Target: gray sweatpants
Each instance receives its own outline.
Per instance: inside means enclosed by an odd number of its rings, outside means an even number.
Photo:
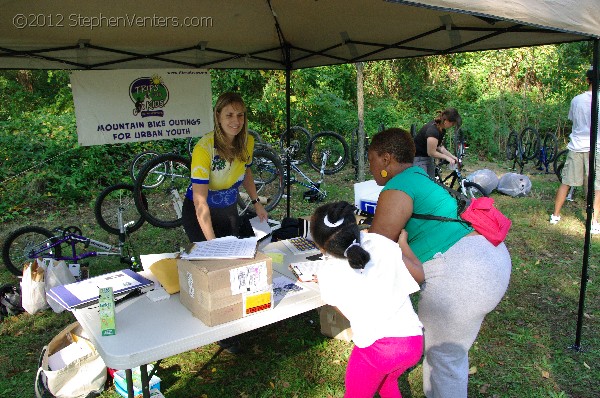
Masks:
[[[435,163],[434,158],[430,157],[415,157],[413,162],[413,166],[417,166],[420,167],[427,172],[427,173],[431,178],[435,177]]]
[[[428,398],[467,398],[467,392],[469,363],[468,352],[476,338],[484,317],[497,306],[507,289],[511,271],[511,261],[509,253],[504,243],[496,247],[480,234],[463,238],[443,254],[439,253],[432,259],[424,263],[425,282],[422,286],[418,308],[418,315],[424,326],[424,343],[425,355],[423,363],[423,386],[425,394]]]

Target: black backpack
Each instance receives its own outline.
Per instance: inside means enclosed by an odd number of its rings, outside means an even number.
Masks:
[[[5,284],[0,287],[0,322],[6,317],[20,314],[20,313],[24,312],[22,305],[20,288],[11,284]]]

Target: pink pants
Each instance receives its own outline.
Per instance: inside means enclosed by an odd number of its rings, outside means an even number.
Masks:
[[[398,385],[398,378],[409,368],[419,362],[423,351],[423,336],[418,336],[381,338],[370,346],[365,348],[354,347],[351,353],[347,367],[345,381],[346,392],[344,398],[372,398],[377,391],[381,398],[402,398]]]

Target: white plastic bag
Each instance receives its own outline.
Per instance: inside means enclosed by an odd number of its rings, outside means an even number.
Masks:
[[[64,260],[58,261],[51,259],[44,259],[46,270],[45,291],[46,293],[54,287],[76,282],[75,278]],[[47,302],[54,312],[58,313],[63,312],[65,308],[47,296]]]
[[[25,264],[21,284],[22,306],[28,314],[34,314],[49,307],[46,300],[45,287],[45,272],[39,258],[29,263]]]
[[[514,197],[523,197],[528,196],[531,190],[532,186],[531,181],[528,176],[520,174],[514,173],[507,173],[500,177],[498,184],[497,190],[502,193],[509,196]]]
[[[488,169],[481,169],[473,172],[466,177],[470,181],[475,183],[482,187],[486,195],[490,195],[498,186],[499,179],[493,171]]]

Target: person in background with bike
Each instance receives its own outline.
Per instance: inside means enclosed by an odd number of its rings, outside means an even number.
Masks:
[[[353,333],[354,346],[348,361],[345,379],[345,397],[373,397],[377,391],[382,398],[402,397],[398,385],[398,379],[405,371],[419,362],[423,349],[422,325],[414,311],[409,295],[419,290],[419,285],[409,273],[402,260],[402,252],[397,242],[375,233],[360,232],[355,218],[354,205],[342,201],[323,205],[316,209],[311,219],[311,236],[322,252],[328,255],[328,259],[322,264],[317,272],[317,280],[323,301],[334,306],[349,319]]]
[[[418,307],[418,316],[424,327],[425,355],[423,363],[423,383],[425,395],[429,398],[467,398],[469,365],[468,352],[477,336],[485,316],[496,307],[504,295],[509,283],[511,271],[511,258],[504,242],[495,246],[471,227],[459,222],[445,222],[436,220],[411,218],[413,213],[458,218],[458,202],[442,187],[434,181],[419,167],[413,166],[415,147],[410,133],[401,129],[389,129],[374,135],[368,151],[370,170],[377,184],[384,187],[379,196],[373,220],[368,232],[382,235],[396,242],[404,229],[408,235],[407,243],[414,254],[410,259],[411,250],[405,250],[400,244],[404,256],[408,256],[407,266],[417,281],[418,270],[410,265],[422,263],[424,277]]]
[[[238,186],[243,185],[251,199],[256,213],[261,221],[266,221],[268,216],[263,206],[259,201],[253,176],[250,167],[254,145],[254,139],[248,132],[246,107],[240,95],[233,93],[223,93],[217,100],[214,110],[214,131],[207,134],[200,139],[193,149],[191,165],[191,183],[183,203],[183,226],[190,242],[198,242],[226,236],[240,236],[242,221],[237,209]]]
[[[568,117],[572,122],[572,131],[569,138],[567,159],[561,173],[562,178],[562,182],[557,191],[555,198],[554,211],[550,216],[549,224],[557,224],[561,219],[560,212],[568,194],[570,187],[575,186],[581,186],[587,183],[588,176],[590,143],[591,117],[592,85],[593,72],[591,68],[586,74],[586,80],[588,84],[588,90],[585,92],[574,97],[571,103]],[[591,234],[600,234],[600,226],[598,219],[600,212],[600,162],[596,159],[596,169],[594,187],[595,191],[593,207]]]
[[[460,126],[461,117],[455,108],[448,108],[439,113],[437,117],[423,126],[415,136],[414,143],[416,150],[414,165],[422,168],[427,172],[429,176],[434,177],[435,167],[434,163],[436,158],[446,160],[452,166],[458,163],[458,158],[449,152],[443,145],[444,140],[447,129],[454,126]]]

